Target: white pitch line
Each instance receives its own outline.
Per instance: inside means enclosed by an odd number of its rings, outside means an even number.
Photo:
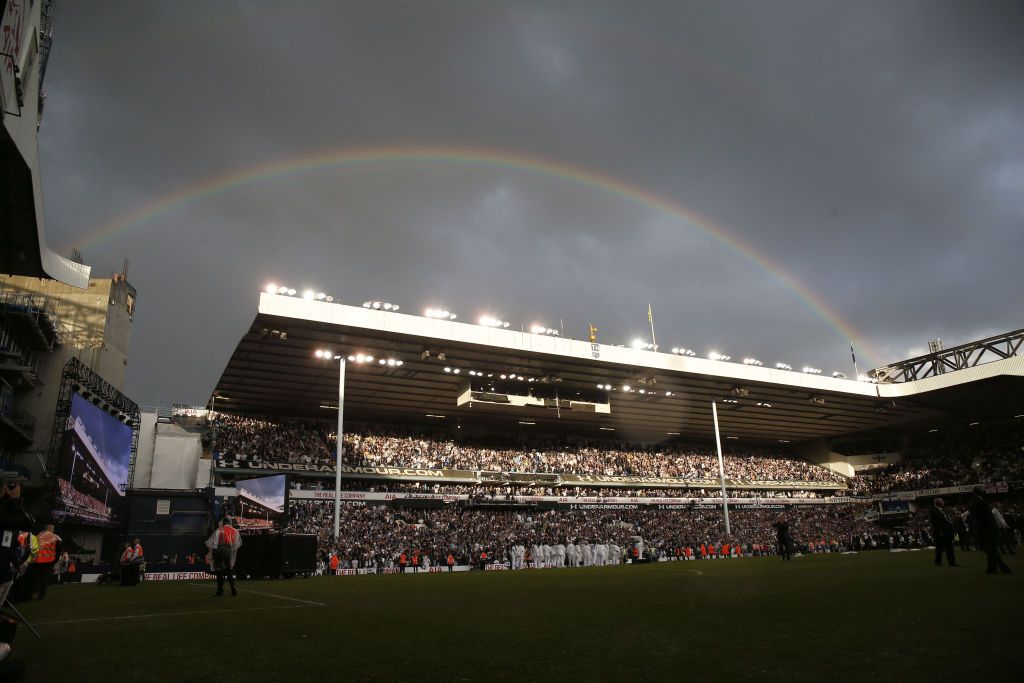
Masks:
[[[684,571],[694,573],[699,575],[703,575],[703,572],[693,569],[681,569],[681,571]]]
[[[326,603],[311,601],[265,592],[239,588],[238,592],[242,593],[242,592],[270,597],[300,603],[305,605],[321,607],[326,606]],[[202,584],[191,582],[187,582],[187,585],[209,588],[209,584]]]
[[[33,625],[50,625],[71,624],[91,622],[139,619],[174,616],[243,612],[269,610],[294,609],[300,608],[300,605],[289,606],[257,607],[234,609],[167,612],[154,613],[137,615],[113,616],[51,621],[34,621]]]

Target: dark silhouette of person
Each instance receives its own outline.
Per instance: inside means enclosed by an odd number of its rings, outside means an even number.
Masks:
[[[991,505],[983,488],[979,487],[974,489],[974,495],[969,503],[970,524],[976,545],[987,554],[987,574],[997,574],[997,569],[1005,574],[1012,573],[1010,569],[1003,561],[999,554],[998,545],[999,530],[992,512]]]
[[[790,560],[792,556],[794,543],[792,537],[789,523],[786,519],[780,517],[773,525],[776,531],[778,550],[783,560]]]
[[[935,562],[936,566],[942,566],[942,556],[944,552],[950,566],[957,566],[955,558],[953,541],[955,534],[955,527],[944,510],[945,505],[943,498],[936,498],[929,512],[935,546]]]

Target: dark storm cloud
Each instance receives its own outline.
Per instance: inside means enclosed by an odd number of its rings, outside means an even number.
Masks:
[[[884,363],[907,355],[938,335],[950,344],[1021,325],[1019,264],[1024,256],[1024,11],[1014,2],[742,3],[225,3],[80,3],[61,5],[47,81],[48,101],[40,137],[49,241],[63,248],[79,244],[100,273],[132,260],[131,279],[141,292],[127,390],[139,402],[203,402],[254,311],[258,290],[269,279],[319,288],[356,302],[372,297],[397,301],[411,312],[438,302],[468,318],[486,310],[518,324],[565,322],[568,334],[582,336],[593,321],[608,344],[646,333],[646,301],[654,301],[660,343],[850,371],[845,337],[774,277],[726,245],[670,213],[581,184],[523,169],[416,161],[322,169],[264,181],[187,204],[97,243],[86,237],[157,198],[218,175],[294,156],[373,145],[445,145],[496,149],[553,160],[613,177],[698,212],[779,264],[863,333],[861,356],[873,345]]]

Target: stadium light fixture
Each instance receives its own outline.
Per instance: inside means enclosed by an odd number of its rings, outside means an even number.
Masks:
[[[673,392],[669,391],[665,391],[665,396],[670,397],[674,395]]]
[[[312,290],[306,290],[303,294],[303,298],[307,300],[311,300],[315,299],[316,295],[316,293]]]
[[[522,425],[535,425],[536,423],[537,422],[529,421],[519,421],[519,424]]]
[[[362,305],[364,308],[376,310],[382,310],[394,312],[399,310],[399,306],[390,302],[374,301],[365,301]]]
[[[819,375],[822,373],[821,369],[808,366],[802,367],[802,372],[807,373],[805,374]]]
[[[833,378],[842,379],[848,379],[847,375],[844,373],[840,371],[833,371],[832,374]]]
[[[722,400],[723,403],[734,404],[739,404],[739,400],[727,398]]]
[[[767,402],[757,402],[756,406],[767,408],[772,408],[773,406],[771,403]]]
[[[538,324],[533,324],[530,328],[531,333],[535,334],[551,336],[559,336],[560,334],[558,330],[552,328],[548,328],[542,325]]]
[[[929,430],[928,429],[929,433],[935,433],[939,431],[937,428],[934,428]]]
[[[743,359],[743,364],[753,366],[763,366],[763,362],[755,358],[750,357]]]
[[[452,372],[452,368],[450,367],[445,367],[443,372],[450,373]]]
[[[681,434],[678,432],[668,432],[665,434],[670,435],[675,435],[677,436]]]
[[[278,293],[278,288],[276,284],[270,283],[266,285],[265,290],[266,293],[274,294]]]
[[[976,421],[969,423],[969,426],[976,426],[980,424],[980,422]]]
[[[726,436],[726,439],[735,440],[739,438],[740,437],[734,436]]]
[[[498,328],[508,328],[510,324],[509,322],[500,320],[496,318],[486,315],[479,317],[478,323],[483,326]]]
[[[776,369],[791,371],[793,369],[791,365],[781,362],[779,362],[775,364]]]
[[[452,371],[452,373],[457,375],[461,372],[459,368],[454,368]]]
[[[602,431],[615,431],[615,428],[605,427],[600,427],[599,429]]]
[[[790,443],[790,440],[786,439],[778,439],[778,442],[781,443]]]
[[[638,393],[642,394],[646,394],[647,393],[646,390],[641,388],[641,389],[638,390]]]
[[[438,308],[427,308],[424,313],[425,317],[450,320],[455,320],[458,316],[446,310]]]
[[[721,354],[716,351],[712,351],[708,353],[708,358],[715,361],[727,361],[731,360],[731,356]]]
[[[630,384],[629,386],[628,384],[622,386],[622,391],[626,392],[630,392],[631,390]]]
[[[425,416],[429,418],[432,418],[443,419],[447,416],[443,415],[437,414],[426,414]]]

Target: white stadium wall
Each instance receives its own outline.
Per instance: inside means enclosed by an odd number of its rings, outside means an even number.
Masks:
[[[149,488],[152,474],[156,435],[156,428],[157,414],[153,412],[143,412],[140,417],[140,427],[135,468],[133,482],[133,488]]]
[[[853,466],[847,457],[831,450],[827,441],[823,439],[818,439],[799,445],[798,454],[810,463],[824,467],[845,477],[849,478],[854,476]]]
[[[143,413],[133,488],[191,489],[208,484],[208,473],[201,483],[203,464],[208,472],[209,462],[202,460],[202,445],[200,435],[186,430],[175,424],[157,423],[156,413]]]

